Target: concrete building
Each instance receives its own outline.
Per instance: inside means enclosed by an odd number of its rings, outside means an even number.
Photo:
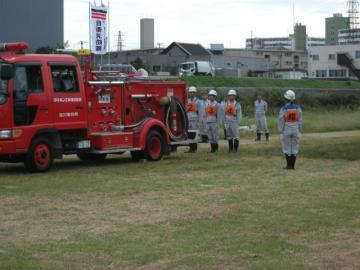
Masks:
[[[222,44],[213,45],[209,51],[200,44],[194,44],[174,42],[164,49],[154,48],[156,49],[136,50],[124,51],[111,53],[111,64],[130,63],[139,57],[143,62],[150,73],[164,72],[168,72],[174,75],[177,74],[179,64],[183,62],[194,61],[198,60],[211,62],[216,67],[216,74],[233,77],[262,77],[292,79],[299,79],[306,76],[307,66],[307,54],[303,51],[271,50],[226,49]],[[99,65],[99,58],[97,62]]]
[[[301,24],[296,24],[294,27],[294,32],[295,46],[295,50],[300,51],[305,51],[306,48],[307,50],[307,39],[306,26]]]
[[[147,49],[151,49],[155,48],[154,40],[155,32],[154,23],[154,19],[150,18],[144,18],[140,20],[140,47],[142,50]]]
[[[136,58],[140,58],[150,72],[169,72],[175,75],[178,70],[178,65],[183,62],[200,60],[205,61],[212,61],[213,54],[209,50],[205,49],[202,45],[198,44],[191,44],[187,43],[173,42],[166,48],[161,48],[145,49],[116,52],[111,52],[111,63],[129,63],[133,62]]]
[[[348,29],[349,18],[347,17],[343,17],[344,16],[340,13],[333,14],[333,17],[326,18],[325,25],[326,25],[325,34],[326,45],[338,45],[339,43],[338,38],[339,30]]]
[[[277,77],[281,78],[300,77],[297,75],[290,75],[294,73],[301,73],[301,76],[304,77],[307,69],[307,54],[303,51],[273,50],[266,50],[230,49],[224,49],[223,53],[212,56],[213,65],[218,69],[224,69],[228,74],[231,70],[235,70],[234,74],[238,74],[238,77],[268,77],[272,78]]]
[[[262,38],[258,38],[246,39],[246,49],[282,49],[293,50],[294,48],[294,40],[293,36],[288,36],[290,37],[276,37]]]
[[[309,75],[309,78],[326,79],[360,79],[360,45],[348,45],[335,45],[316,47],[311,48],[309,52],[309,67],[308,71]]]
[[[267,49],[278,50],[282,49],[291,50],[295,50],[295,40],[294,35],[290,35],[289,37],[283,37],[263,38],[259,38],[247,39],[246,42],[246,49]],[[325,40],[324,38],[314,37],[310,37],[308,36],[306,40],[306,48],[308,48],[314,46],[318,46],[325,45]]]
[[[281,37],[259,38],[254,38],[246,39],[246,49],[255,49],[276,50],[280,50],[287,49],[285,50],[304,51],[310,47],[315,46],[325,45],[325,39],[318,37],[311,37],[307,35],[306,30],[306,26],[301,24],[296,24],[294,27],[294,34],[287,37]]]
[[[340,45],[353,44],[360,44],[360,28],[358,29],[342,29],[338,31],[338,42]]]
[[[30,52],[35,51],[37,48],[45,46],[56,47],[64,44],[64,7],[63,0],[33,0],[29,1],[19,0],[0,0],[0,42],[9,42],[24,41],[29,44]]]

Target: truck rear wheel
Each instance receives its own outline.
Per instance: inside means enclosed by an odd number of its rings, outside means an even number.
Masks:
[[[146,147],[144,152],[145,156],[145,158],[149,161],[157,161],[161,159],[163,155],[164,151],[164,139],[162,135],[157,131],[155,130],[151,130],[147,136]]]
[[[39,137],[34,140],[31,145],[28,153],[25,157],[24,164],[26,169],[30,172],[44,172],[48,171],[51,167],[52,166],[54,157],[53,156],[53,150],[50,142],[47,138],[43,137]]]
[[[78,153],[77,155],[80,160],[84,161],[88,161],[92,162],[101,161],[105,160],[107,156],[107,154],[100,154],[84,153]]]

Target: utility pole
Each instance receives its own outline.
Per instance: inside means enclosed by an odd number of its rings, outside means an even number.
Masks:
[[[349,38],[349,43],[353,43],[356,42],[356,32],[358,28],[359,30],[359,7],[360,5],[358,0],[348,0],[348,13],[349,21],[348,19]]]
[[[157,45],[158,48],[160,49],[162,47],[163,43],[158,42]]]
[[[122,38],[123,36],[121,31],[118,31],[117,40],[117,51],[123,51],[124,44],[124,40]]]

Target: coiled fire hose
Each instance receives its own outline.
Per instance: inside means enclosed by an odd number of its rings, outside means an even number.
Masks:
[[[187,115],[186,111],[184,107],[177,97],[170,97],[170,102],[165,108],[165,123],[168,133],[172,141],[178,141],[185,140],[187,137],[188,124],[189,124]],[[179,113],[180,117],[181,125],[178,124],[176,115],[178,115]],[[178,126],[182,126],[182,130],[176,134],[174,132],[178,131]]]

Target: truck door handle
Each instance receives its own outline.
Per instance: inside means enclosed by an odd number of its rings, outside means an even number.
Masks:
[[[44,111],[48,111],[48,107],[44,106],[41,106],[39,109],[39,110]]]
[[[83,109],[83,106],[79,105],[78,105],[74,108],[79,109]]]

